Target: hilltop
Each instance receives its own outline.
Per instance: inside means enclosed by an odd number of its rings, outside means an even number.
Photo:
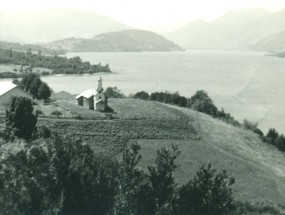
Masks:
[[[150,31],[140,30],[121,30],[123,31],[111,32],[97,35],[91,39],[73,38],[69,38],[53,42],[45,45],[47,47],[51,49],[58,50],[62,49],[67,51],[78,52],[128,52],[151,51],[182,51],[182,48],[174,43],[155,33]]]
[[[144,169],[154,162],[155,154],[156,150],[164,146],[170,146],[176,143],[182,152],[177,160],[178,168],[175,174],[176,181],[180,184],[185,184],[194,174],[200,166],[205,163],[210,162],[219,170],[226,169],[230,171],[236,179],[234,187],[234,192],[237,199],[242,201],[251,200],[269,200],[275,203],[284,203],[285,193],[285,172],[284,168],[285,162],[285,158],[283,154],[271,145],[262,141],[258,135],[248,130],[241,128],[234,127],[210,116],[192,110],[150,101],[146,101],[130,99],[109,99],[109,105],[113,110],[113,119],[109,119],[105,118],[103,113],[94,113],[98,115],[90,116],[89,120],[65,118],[40,118],[38,123],[42,125],[48,125],[52,130],[62,135],[66,134],[75,139],[79,137],[86,141],[93,147],[96,152],[102,152],[117,155],[125,145],[132,141],[137,141],[141,146],[142,160],[141,164]],[[77,107],[74,101],[65,96],[64,100],[59,100],[57,110],[61,110],[65,117],[73,107]],[[82,117],[86,113],[83,108],[77,110],[77,113],[81,111]],[[8,146],[3,145],[7,151]]]

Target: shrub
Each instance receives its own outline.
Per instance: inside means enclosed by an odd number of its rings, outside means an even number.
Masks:
[[[55,116],[59,118],[61,115],[62,117],[62,112],[58,111],[59,110],[55,110],[50,113],[52,114],[50,115]]]
[[[44,138],[50,138],[51,136],[51,132],[49,128],[50,127],[44,126],[46,125],[42,125],[37,128],[37,133],[39,137]]]
[[[265,139],[271,144],[275,145],[275,142],[276,140],[279,136],[278,132],[273,128],[269,129],[269,130],[267,134],[266,133]]]
[[[35,114],[36,116],[43,115],[44,115],[42,111],[42,110],[37,109],[36,111],[35,109]]]
[[[230,187],[234,182],[234,178],[229,175],[225,169],[220,173],[216,173],[216,169],[215,169],[209,164],[207,165],[203,165],[196,174],[196,176],[185,185],[181,188],[180,193],[179,206],[181,215],[191,214],[216,215],[222,214],[226,214],[234,208],[233,195],[232,189]]]
[[[278,149],[281,151],[285,152],[285,138],[283,134],[281,135],[276,139],[275,143]]]
[[[107,97],[110,98],[125,98],[126,96],[116,87],[108,87],[105,92]]]
[[[201,112],[208,114],[216,118],[218,109],[217,108],[213,103],[213,102],[206,92],[202,90],[198,91],[197,90],[196,94],[191,97],[189,101],[189,107],[190,107],[195,110]]]
[[[258,128],[258,123],[254,123],[249,121],[245,119],[243,122],[243,126],[242,124],[243,128],[244,128],[248,130],[252,131],[260,136],[263,136],[263,132]]]
[[[229,214],[234,215],[245,215],[243,214],[252,215],[282,215],[283,213],[279,212],[283,209],[278,206],[277,206],[270,202],[264,201],[256,201],[252,202],[248,201],[244,202],[239,201],[235,203],[235,209]]]
[[[147,92],[143,91],[139,92],[137,92],[133,97],[137,99],[146,100],[148,100],[150,96],[149,95]]]

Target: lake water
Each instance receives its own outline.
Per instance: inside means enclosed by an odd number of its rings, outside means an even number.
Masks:
[[[103,79],[103,85],[106,89],[109,86],[117,86],[123,93],[128,94],[143,90],[150,93],[156,91],[168,91],[173,92],[178,91],[182,95],[190,97],[198,90],[202,89],[206,91],[218,107],[224,107],[225,111],[230,113],[239,120],[247,119],[259,123],[259,127],[265,132],[271,127],[275,128],[279,131],[285,133],[285,92],[284,88],[285,76],[285,59],[267,56],[264,53],[252,52],[208,51],[189,51],[185,52],[155,52],[125,53],[68,53],[66,57],[79,56],[84,60],[96,64],[100,62],[103,64],[109,63],[111,69],[114,73],[110,74],[82,75],[84,76],[68,75],[51,76],[42,78],[56,91],[67,91],[73,93],[79,93],[83,90],[96,87],[96,82],[100,75]]]

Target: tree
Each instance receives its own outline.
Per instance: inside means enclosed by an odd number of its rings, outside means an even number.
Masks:
[[[135,215],[140,214],[147,214],[145,211],[146,208],[141,206],[142,202],[139,201],[139,197],[143,190],[146,190],[141,188],[144,187],[145,189],[145,176],[142,170],[138,167],[138,163],[139,163],[141,159],[141,155],[139,153],[140,146],[134,142],[128,147],[124,150],[121,164],[119,169],[118,180],[118,189],[116,197],[115,206],[113,211],[115,215],[120,215],[131,214]]]
[[[278,149],[281,151],[285,152],[285,138],[283,134],[281,135],[276,139],[275,143]]]
[[[117,87],[108,87],[105,92],[107,97],[110,98],[125,98],[125,95],[122,93],[121,92]]]
[[[50,98],[51,94],[51,90],[47,84],[43,82],[40,86],[38,90],[38,97],[39,99],[43,99],[45,101]]]
[[[40,87],[43,83],[39,77],[35,77],[31,83],[29,92],[35,97],[33,98],[37,98],[38,100],[39,96],[39,89]]]
[[[268,142],[272,144],[275,144],[275,142],[279,135],[277,131],[273,128],[269,129],[269,130],[265,137]]]
[[[214,105],[212,100],[205,91],[201,90],[199,91],[198,91],[190,98],[189,103],[189,107],[200,112],[203,112],[210,115],[214,117],[217,115],[217,111],[218,111],[217,107]]]
[[[150,172],[149,179],[151,184],[154,212],[153,214],[163,214],[165,213],[170,214],[174,214],[176,209],[175,204],[178,198],[176,190],[176,184],[174,181],[174,170],[178,167],[175,163],[176,159],[180,153],[177,146],[172,145],[170,149],[164,147],[157,151],[157,156],[155,162],[157,166],[148,166],[149,174]]]
[[[32,83],[34,80],[35,79],[40,77],[37,74],[33,73],[27,73],[29,74],[25,75],[21,81],[20,86],[21,88],[29,92],[30,92],[31,87]]]
[[[234,205],[233,192],[230,187],[235,181],[233,177],[228,174],[226,170],[224,170],[220,173],[216,173],[216,169],[213,168],[211,164],[203,165],[196,174],[196,176],[185,185],[181,189],[179,193],[180,194],[179,205],[180,214],[183,215],[194,214],[209,215],[216,214],[214,215],[228,214],[228,212],[232,210]]]
[[[23,78],[21,82],[20,83],[20,87],[28,92],[30,92],[34,97],[34,98],[47,100],[51,95],[52,90],[49,87],[46,83],[42,82],[38,75],[33,73],[30,73],[23,77]]]
[[[149,95],[147,92],[143,91],[139,92],[137,92],[134,96],[134,98],[144,100],[148,100],[150,96]]]
[[[32,102],[29,98],[23,97],[12,97],[10,105],[7,111],[6,112],[6,128],[5,130],[6,138],[13,138],[14,135],[20,138],[23,138],[27,140],[31,138],[32,135],[35,130],[37,121],[37,117],[33,114],[33,109]]]

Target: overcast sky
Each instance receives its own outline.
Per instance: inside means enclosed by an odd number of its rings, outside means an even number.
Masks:
[[[0,0],[1,4],[0,11],[7,12],[16,12],[36,10],[50,8],[48,9],[63,8],[76,8],[86,10],[91,10],[97,13],[111,17],[119,21],[137,28],[156,29],[161,29],[161,30],[183,24],[196,19],[202,19],[210,21],[230,10],[234,9],[251,8],[265,8],[272,11],[278,11],[285,7],[285,0]]]

